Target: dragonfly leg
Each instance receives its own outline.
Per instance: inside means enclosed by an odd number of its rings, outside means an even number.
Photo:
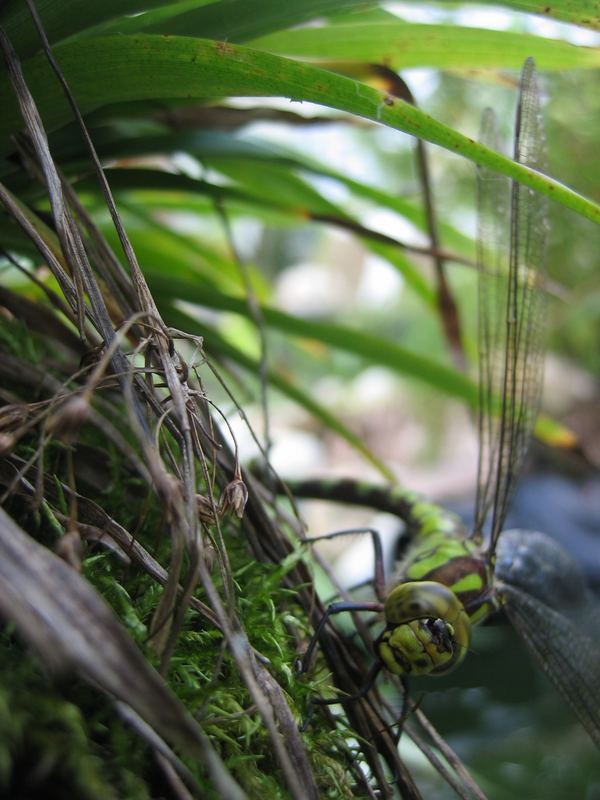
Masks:
[[[383,601],[385,594],[385,575],[383,549],[380,533],[376,529],[366,527],[362,528],[351,528],[333,532],[308,539],[307,543],[312,544],[319,541],[331,540],[342,536],[359,535],[363,535],[367,534],[371,536],[373,547],[375,564],[373,581],[376,595],[379,601]]]
[[[367,578],[357,583],[352,585],[346,588],[346,592],[350,595],[367,586],[372,587],[373,585],[373,578]],[[340,597],[340,593],[339,591],[329,597],[324,601],[326,605],[336,602],[338,597]]]
[[[301,675],[309,670],[315,648],[318,641],[330,617],[340,613],[358,611],[370,611],[378,613],[382,611],[382,604],[378,602],[363,603],[345,602],[338,602],[330,605],[325,611],[318,624],[301,661],[299,671]]]
[[[409,684],[408,678],[405,676],[400,677],[403,690],[403,696],[400,717],[397,724],[398,728],[398,732],[396,740],[396,744],[399,744],[405,723],[408,717],[410,709]]]

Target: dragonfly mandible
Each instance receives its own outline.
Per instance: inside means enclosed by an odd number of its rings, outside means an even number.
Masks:
[[[384,614],[385,626],[374,645],[378,660],[370,675],[372,680],[382,667],[402,677],[445,674],[459,666],[468,651],[472,628],[502,610],[524,641],[532,656],[570,705],[596,745],[600,748],[600,645],[593,633],[590,600],[582,573],[573,559],[553,540],[541,533],[520,530],[503,531],[507,510],[529,446],[539,408],[544,350],[544,271],[548,222],[546,198],[529,188],[480,166],[478,172],[479,360],[479,465],[474,528],[468,533],[456,518],[407,491],[341,481],[289,483],[294,495],[360,503],[399,515],[406,523],[408,544],[386,591],[378,536],[373,536],[376,555],[375,586],[379,601],[371,603],[334,602],[326,611],[304,656],[302,669],[308,669],[318,637],[332,615],[356,609]],[[545,167],[545,140],[534,61],[526,60],[521,76],[515,128],[514,160],[541,172]],[[493,111],[487,110],[482,121],[481,143],[498,150],[498,136]]]

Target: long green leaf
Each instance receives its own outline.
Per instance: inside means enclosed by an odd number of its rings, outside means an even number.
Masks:
[[[55,43],[111,19],[125,14],[134,15],[146,9],[163,4],[165,0],[102,0],[102,2],[89,2],[89,0],[36,0],[36,8],[50,42]],[[30,13],[25,2],[3,3],[0,13],[0,24],[4,29],[21,58],[28,57],[42,47]]]
[[[282,0],[221,0],[166,17],[162,12],[147,15],[147,20],[140,20],[144,31],[173,35],[199,36],[230,41],[242,42],[270,32],[287,28],[343,9],[362,8],[380,5],[376,0],[294,0],[294,2],[282,2]]]
[[[195,156],[204,164],[223,172],[223,164],[251,161],[259,171],[264,164],[316,176],[327,177],[343,184],[356,196],[373,202],[379,206],[393,210],[416,226],[420,230],[427,230],[421,198],[411,199],[360,181],[313,159],[304,154],[271,142],[265,142],[222,131],[217,132],[210,131],[176,132],[158,135],[143,135],[139,133],[128,137],[118,128],[104,126],[91,130],[92,139],[101,158],[106,162],[146,155],[157,155],[184,152]],[[81,174],[89,163],[87,155],[79,137],[69,137],[68,141],[62,140],[52,148],[54,155],[64,165],[64,169]],[[473,252],[473,241],[448,222],[440,221],[440,227],[445,245],[464,255]],[[13,163],[10,186],[20,170]]]
[[[140,19],[123,20],[127,26],[121,29],[127,31],[140,31],[219,38],[237,42],[243,42],[253,38],[301,24],[317,18],[355,15],[358,23],[367,23],[383,15],[378,3],[373,0],[295,0],[289,3],[278,0],[220,0],[220,2],[198,3],[199,8],[181,9],[181,4],[168,4]],[[482,0],[492,6],[501,6],[575,24],[594,29],[600,29],[600,16],[597,3],[593,0],[560,0],[547,5],[528,0]]]
[[[263,167],[256,175],[255,187],[263,174],[264,184],[256,195],[251,194],[251,180],[245,189],[228,186],[219,186],[185,176],[147,169],[121,169],[111,170],[108,176],[113,189],[150,189],[204,194],[221,202],[237,202],[259,214],[263,206],[291,216],[293,220],[319,219],[318,215],[323,209],[331,215],[326,224],[343,225],[344,221],[352,223],[352,218],[327,202],[303,182],[283,171],[279,172],[277,181],[269,180],[269,171]],[[401,273],[407,283],[428,305],[433,306],[435,302],[435,295],[420,269],[410,260],[401,247],[381,242],[365,233],[362,237],[358,228],[357,233],[368,248],[383,257]],[[287,196],[279,190],[286,187],[290,188]],[[271,187],[271,199],[263,190]],[[88,187],[92,181],[87,181],[83,187]]]
[[[266,325],[282,331],[289,335],[315,340],[364,359],[371,363],[384,366],[405,377],[412,377],[426,382],[447,394],[465,399],[474,406],[477,400],[476,387],[466,376],[440,363],[410,351],[386,339],[340,325],[295,317],[270,307],[262,305],[261,313]],[[235,313],[251,318],[246,299],[224,294],[205,286],[198,286],[192,281],[180,280],[157,271],[146,270],[146,277],[153,294],[161,304],[181,299],[206,307]]]
[[[600,30],[600,9],[596,0],[555,0],[551,3],[540,3],[535,0],[503,0],[503,2],[496,2],[496,0],[482,0],[483,4],[497,6],[501,5],[512,9],[572,23],[585,27]],[[481,4],[480,0],[476,0],[476,4]]]
[[[346,441],[379,471],[387,481],[394,481],[394,476],[381,460],[379,460],[365,444],[363,440],[340,422],[339,418],[330,413],[326,408],[317,402],[308,394],[277,370],[269,369],[267,378],[270,385],[305,409],[310,414]],[[260,366],[258,361],[235,347],[212,329],[204,324],[200,325],[193,317],[172,306],[168,306],[163,310],[166,321],[174,327],[200,335],[213,355],[219,354],[238,364],[254,377],[260,373]]]
[[[352,113],[420,137],[517,180],[596,222],[600,222],[600,207],[562,184],[496,153],[432,118],[418,109],[375,89],[340,75],[259,51],[224,43],[180,37],[138,36],[97,38],[78,43],[67,43],[56,48],[56,55],[83,111],[90,111],[109,102],[126,102],[139,99],[204,98],[217,95],[282,96],[298,101],[310,101]],[[70,120],[70,112],[62,94],[44,59],[36,56],[24,64],[25,74],[49,129],[56,129]],[[4,110],[0,125],[0,142],[5,153],[10,147],[9,137],[21,125],[17,107],[5,77],[0,83],[0,105]]]
[[[271,142],[264,142],[221,131],[219,133],[209,132],[198,132],[160,136],[136,137],[129,142],[116,132],[112,145],[100,150],[104,157],[114,159],[128,155],[133,156],[147,153],[184,152],[194,155],[207,165],[220,169],[225,161],[252,160],[259,168],[261,163],[273,164],[286,169],[295,169],[307,174],[328,177],[343,184],[356,196],[372,201],[379,206],[391,209],[409,221],[420,230],[426,231],[427,227],[421,198],[409,199],[355,179],[301,153]],[[439,221],[444,243],[462,254],[472,254],[473,242],[450,223]]]
[[[381,63],[395,70],[413,67],[430,67],[458,69],[509,68],[519,69],[527,56],[533,56],[540,70],[586,68],[598,68],[600,64],[600,50],[577,46],[565,41],[509,31],[462,27],[454,25],[417,24],[396,21],[377,24],[330,25],[321,27],[308,27],[280,32],[253,41],[252,46],[285,56],[332,61],[338,60]]]

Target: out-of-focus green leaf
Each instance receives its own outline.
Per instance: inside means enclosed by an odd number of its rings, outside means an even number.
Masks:
[[[567,449],[573,449],[578,443],[578,439],[576,434],[570,429],[558,421],[544,414],[540,414],[536,420],[535,429],[535,434],[538,439],[551,447]]]
[[[413,200],[358,180],[300,153],[285,148],[280,145],[242,137],[225,131],[214,132],[198,131],[181,133],[177,132],[159,135],[140,135],[125,137],[118,128],[105,126],[92,131],[93,140],[100,156],[106,160],[116,160],[136,156],[168,154],[183,152],[195,156],[205,165],[227,173],[234,177],[233,166],[239,162],[252,163],[256,170],[261,170],[263,164],[283,170],[294,170],[308,175],[331,178],[347,187],[354,195],[396,212],[409,221],[420,230],[427,230],[421,199]],[[88,160],[78,138],[60,142],[53,149],[53,154],[79,173]],[[473,247],[472,241],[448,222],[440,221],[443,242],[460,254],[471,254]]]
[[[370,363],[384,366],[401,375],[424,381],[447,394],[464,399],[474,405],[477,401],[476,387],[467,377],[447,366],[410,351],[386,339],[340,325],[295,317],[270,307],[262,306],[261,313],[266,325],[280,330],[289,335],[315,340],[364,359]],[[147,271],[146,276],[153,294],[161,304],[180,299],[210,308],[233,312],[251,318],[246,300],[241,297],[235,297],[218,292],[209,287],[195,285],[192,281],[182,281],[156,271]]]
[[[364,443],[361,438],[352,432],[324,407],[277,370],[268,369],[268,383],[302,407],[325,426],[343,438],[380,472],[386,480],[394,480],[393,474],[372,452]],[[206,325],[201,325],[189,315],[171,305],[166,307],[164,313],[165,320],[172,326],[193,334],[201,335],[213,354],[223,356],[233,361],[242,367],[254,377],[260,373],[260,365],[258,361],[232,345],[215,331]]]
[[[109,29],[123,32],[140,31],[219,38],[239,42],[298,25],[316,18],[345,19],[355,16],[358,24],[392,18],[372,0],[297,0],[287,3],[276,0],[222,0],[208,3],[204,0],[165,4],[163,8],[151,11],[142,18],[116,20]],[[529,0],[482,0],[491,5],[505,7],[575,24],[594,29],[600,29],[600,16],[597,3],[592,0],[561,0],[545,6]]]
[[[559,0],[546,4],[541,4],[533,0],[504,0],[500,3],[495,0],[485,0],[481,3],[477,0],[477,4],[486,4],[496,6],[504,6],[511,9],[530,13],[576,24],[585,27],[600,30],[600,13],[598,3],[594,0]]]
[[[287,56],[325,61],[353,61],[384,64],[394,70],[425,66],[458,70],[464,69],[507,68],[519,69],[526,57],[533,56],[540,70],[560,69],[597,68],[600,64],[600,50],[577,46],[565,41],[503,30],[493,30],[463,27],[454,25],[417,24],[398,21],[372,24],[332,25],[283,31],[252,41],[254,47]]]
[[[164,0],[102,0],[102,2],[89,2],[89,0],[36,0],[35,5],[49,41],[55,43],[121,15],[134,15],[143,10],[164,4]],[[4,29],[22,59],[41,49],[40,40],[27,5],[19,0],[4,3],[0,13],[0,24]]]
[[[127,32],[131,31],[202,37],[242,42],[267,33],[297,25],[315,18],[337,12],[341,9],[364,8],[378,5],[377,0],[295,0],[289,3],[278,0],[221,0],[209,3],[176,3],[171,10],[168,4],[162,9],[149,13],[142,19],[118,21],[110,27],[112,31]]]
[[[241,280],[238,266],[214,247],[209,246],[205,239],[198,236],[189,236],[174,230],[154,220],[145,203],[141,205],[130,204],[121,200],[119,204],[124,223],[127,227],[128,235],[140,262],[145,266],[182,279],[215,286],[224,292],[236,292],[241,290]],[[247,265],[246,269],[251,271],[254,291],[263,296],[267,289],[262,274]],[[110,223],[103,227],[103,233],[117,253],[120,249],[119,241],[113,225]]]
[[[405,102],[388,97],[385,93],[340,75],[266,53],[224,43],[180,37],[137,36],[133,37],[106,37],[61,45],[56,48],[56,56],[84,112],[97,108],[108,102],[181,97],[189,98],[222,95],[286,96],[296,100],[308,100],[365,117],[424,139],[517,180],[596,222],[600,222],[600,206],[559,183],[484,147]],[[44,58],[35,57],[24,64],[25,75],[49,129],[56,129],[70,119],[70,112],[62,94]],[[0,83],[0,105],[5,111],[0,122],[1,149],[5,152],[10,148],[10,136],[20,125],[19,113],[6,76]]]
[[[230,160],[234,163],[241,159],[250,159],[259,165],[264,161],[276,164],[280,167],[294,168],[311,175],[327,177],[340,182],[358,197],[373,201],[377,205],[396,212],[416,226],[419,230],[426,231],[426,224],[421,197],[415,201],[353,178],[318,161],[275,144],[249,140],[222,132],[218,134],[206,133],[193,134],[201,140],[195,145],[186,136],[180,149],[193,153],[205,163],[220,169],[224,161]],[[440,226],[444,242],[462,254],[471,253],[473,248],[472,240],[448,223],[441,221]]]
[[[230,203],[241,203],[259,217],[263,205],[280,213],[290,215],[294,220],[307,221],[323,213],[323,221],[334,226],[336,222],[343,227],[345,222],[352,223],[352,218],[337,207],[329,203],[310,187],[292,174],[274,168],[270,171],[264,168],[265,179],[262,187],[257,186],[262,170],[252,171],[256,176],[256,185],[250,180],[246,189],[239,189],[234,186],[220,186],[181,175],[148,169],[117,169],[109,171],[108,176],[113,190],[139,190],[150,189],[155,191],[201,193],[217,202]],[[384,258],[402,274],[408,285],[430,306],[434,303],[434,292],[417,266],[412,263],[400,246],[384,243],[363,234],[357,229],[356,233],[372,251]],[[251,187],[260,191],[254,197],[251,193]],[[295,205],[294,200],[299,203],[310,201],[310,205]],[[87,188],[91,183],[87,180],[82,187]]]
[[[344,217],[348,216],[338,206],[328,200],[305,181],[293,173],[288,167],[240,158],[233,165],[225,160],[213,160],[212,165],[222,173],[243,186],[248,193],[270,204],[278,205],[284,208],[297,208],[300,213],[305,209],[314,214],[335,215]]]

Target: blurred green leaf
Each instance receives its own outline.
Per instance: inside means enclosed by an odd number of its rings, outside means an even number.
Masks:
[[[315,18],[337,12],[341,9],[364,8],[378,5],[377,0],[298,0],[288,3],[277,0],[220,0],[216,2],[202,2],[167,4],[162,8],[148,14],[144,18],[128,21],[118,21],[110,27],[121,32],[140,31],[173,35],[195,36],[241,42],[267,33],[303,23]]]
[[[265,324],[292,336],[315,340],[327,345],[360,357],[369,363],[384,366],[405,377],[412,377],[426,382],[447,394],[464,399],[474,405],[477,401],[476,386],[464,375],[443,364],[407,350],[387,339],[340,325],[295,317],[268,306],[262,306],[261,311]],[[160,272],[148,270],[146,276],[153,294],[163,302],[181,299],[206,307],[235,313],[251,317],[246,300],[219,292],[209,287],[199,286],[192,281],[182,281]]]
[[[172,193],[200,194],[212,199],[213,203],[233,204],[258,217],[262,217],[264,208],[271,209],[284,217],[288,216],[295,222],[307,222],[311,220],[344,228],[356,226],[354,231],[364,242],[365,246],[385,259],[401,273],[409,286],[430,306],[434,304],[435,299],[433,291],[421,271],[405,254],[401,246],[379,241],[375,231],[371,238],[369,229],[362,230],[357,222],[337,206],[329,202],[303,181],[278,165],[270,168],[261,162],[243,161],[238,172],[237,166],[222,170],[241,182],[245,179],[246,186],[241,189],[231,185],[218,185],[184,175],[149,169],[116,169],[106,172],[113,190],[132,191],[145,201],[149,200],[148,190],[154,191],[155,205],[160,208],[160,196],[164,198],[164,207],[173,206]],[[93,180],[89,179],[79,183],[79,189],[89,190],[93,185]],[[202,209],[214,211],[215,206]],[[167,194],[171,194],[171,201],[167,201]],[[415,216],[413,208],[411,218]]]
[[[85,0],[37,0],[35,5],[49,41],[55,43],[125,14],[134,15],[148,8],[164,5],[164,0],[104,0],[98,3]],[[39,37],[26,2],[4,2],[0,11],[0,24],[4,29],[21,58],[28,56],[42,48]]]
[[[597,2],[593,0],[560,0],[546,5],[537,3],[533,0],[504,0],[500,3],[490,0],[483,0],[483,4],[496,6],[500,5],[515,10],[534,14],[576,24],[585,27],[600,30],[600,15]]]
[[[304,409],[327,428],[345,440],[370,463],[374,466],[387,481],[393,481],[394,477],[391,471],[374,455],[361,438],[349,429],[335,416],[294,383],[292,379],[283,375],[280,371],[268,369],[268,383]],[[201,336],[213,356],[221,356],[231,360],[246,370],[253,378],[260,373],[260,362],[228,342],[212,328],[204,324],[200,325],[194,318],[171,305],[166,305],[165,318],[172,326]]]
[[[287,30],[253,40],[252,46],[285,56],[331,61],[354,61],[383,64],[395,70],[417,67],[432,67],[459,70],[463,69],[508,68],[518,70],[527,56],[533,56],[540,70],[586,68],[598,68],[600,64],[600,51],[592,48],[580,47],[565,41],[509,31],[463,27],[455,25],[418,24],[388,20],[383,23],[332,25]]]
[[[84,42],[60,45],[56,49],[56,55],[83,112],[90,111],[108,102],[126,102],[139,99],[196,98],[220,95],[286,96],[298,101],[307,100],[365,117],[424,139],[515,179],[596,222],[600,222],[600,206],[554,180],[514,162],[435,120],[413,106],[351,79],[320,69],[262,52],[225,43],[179,37],[138,36],[89,39]],[[53,130],[68,122],[71,115],[63,95],[44,58],[35,57],[24,64],[25,76],[36,98],[48,129]],[[9,137],[20,125],[19,113],[8,82],[5,77],[0,83],[0,105],[5,109],[0,124],[0,142],[5,153],[10,148]]]

